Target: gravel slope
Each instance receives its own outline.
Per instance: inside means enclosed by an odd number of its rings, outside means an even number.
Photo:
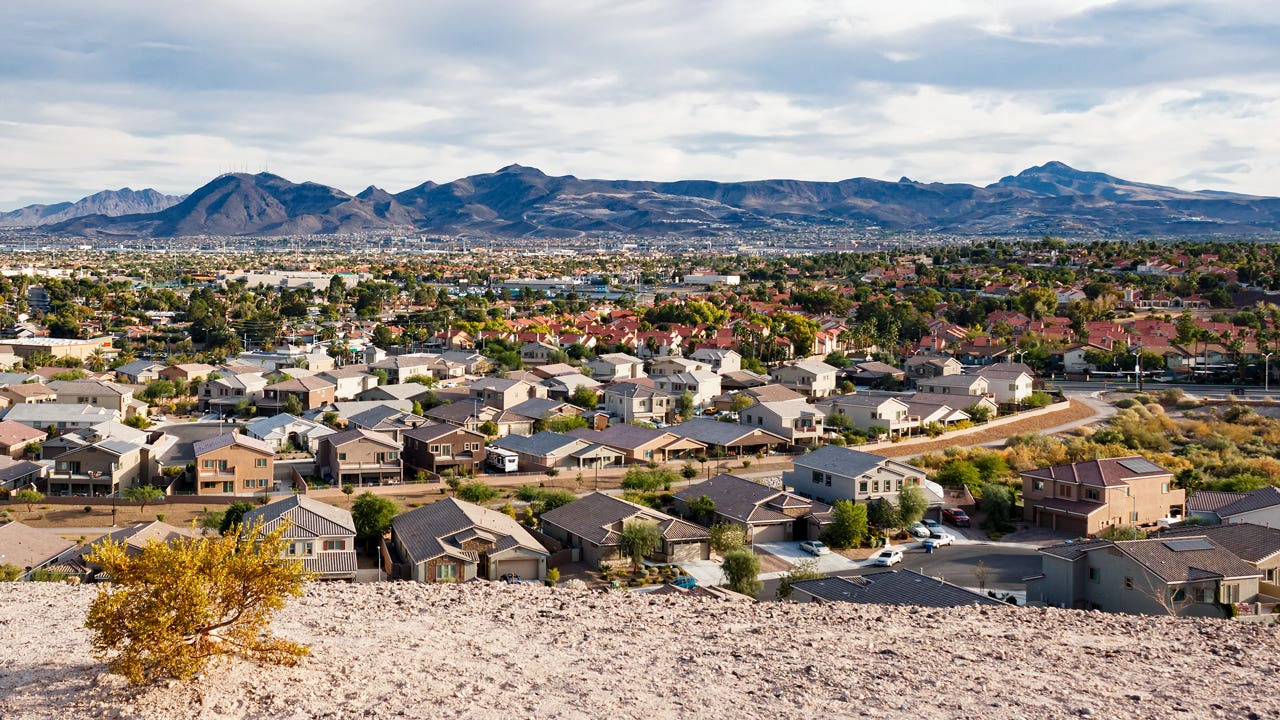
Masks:
[[[259,668],[232,660],[195,682],[132,690],[87,655],[87,633],[80,626],[94,589],[37,583],[0,585],[0,718],[382,718],[697,718],[1125,718],[1218,718],[1277,717],[1280,705],[1275,689],[1280,670],[1274,627],[1213,621],[1135,617],[1036,609],[896,609],[875,607],[724,603],[707,600],[602,594],[478,583],[459,586],[317,584],[283,613],[275,626],[281,636],[310,643],[313,655],[298,668]]]

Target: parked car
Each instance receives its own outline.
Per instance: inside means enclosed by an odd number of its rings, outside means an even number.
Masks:
[[[970,527],[970,518],[964,510],[956,508],[944,508],[942,512],[943,520],[958,527]]]
[[[924,523],[917,523],[907,529],[908,533],[914,537],[923,539],[929,537],[931,531]]]
[[[893,548],[887,548],[882,550],[874,556],[872,558],[874,565],[887,567],[902,562],[904,553],[901,549]]]
[[[823,543],[819,541],[805,541],[800,543],[800,549],[813,555],[818,556],[829,554],[830,552],[829,548]]]
[[[936,547],[954,544],[955,537],[949,533],[937,531],[930,534],[929,538],[924,541],[929,543]]]
[[[943,527],[938,521],[930,518],[926,518],[920,522],[931,531],[935,531]]]
[[[682,575],[675,578],[671,582],[671,584],[687,590],[697,586],[697,580],[693,576],[687,575]]]
[[[520,577],[518,573],[507,573],[502,575],[500,579],[504,582],[508,584],[519,584],[522,582]]]

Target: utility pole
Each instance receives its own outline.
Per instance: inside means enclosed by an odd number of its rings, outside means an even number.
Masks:
[[[1269,358],[1275,353],[1271,352],[1264,353],[1264,393],[1269,393]]]

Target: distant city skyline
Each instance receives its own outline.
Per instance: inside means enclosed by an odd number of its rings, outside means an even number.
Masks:
[[[1143,182],[1280,197],[1280,28],[1271,5],[1243,0],[1208,3],[1077,0],[950,0],[935,2],[509,3],[216,0],[187,6],[144,0],[119,5],[18,2],[9,3],[0,35],[0,209],[73,200],[104,189],[151,187],[168,194],[189,193],[221,172],[266,170],[295,181],[315,181],[355,194],[371,183],[395,193],[431,179],[441,183],[519,162],[554,175],[639,180],[839,179],[861,177],[986,184],[1050,160]]]

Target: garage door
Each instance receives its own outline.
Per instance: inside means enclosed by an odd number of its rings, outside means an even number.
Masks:
[[[535,559],[513,559],[500,562],[497,565],[497,578],[508,573],[516,573],[523,579],[539,579],[539,561]]]
[[[706,545],[701,542],[692,542],[688,543],[669,543],[669,548],[671,554],[668,561],[673,563],[680,562],[703,560],[709,555],[702,550]]]
[[[771,525],[755,526],[753,538],[755,542],[783,542],[793,540],[792,533],[792,527],[793,523],[787,522]]]

